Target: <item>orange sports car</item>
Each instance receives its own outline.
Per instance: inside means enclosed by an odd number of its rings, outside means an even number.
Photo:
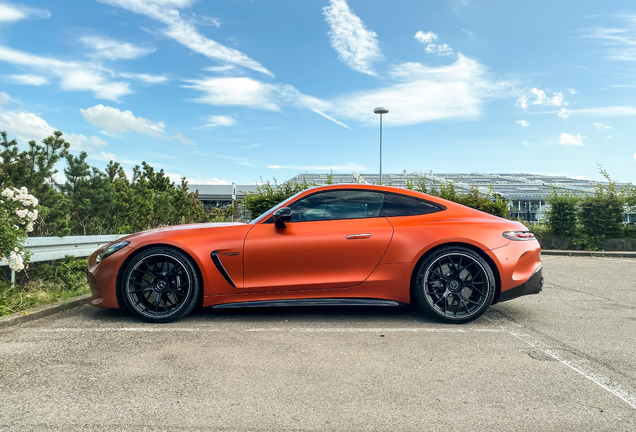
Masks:
[[[127,236],[98,250],[89,257],[88,272],[92,294],[91,305],[104,308],[127,308],[144,320],[151,322],[169,322],[187,315],[198,305],[216,308],[299,305],[376,305],[393,306],[415,303],[432,316],[445,322],[464,323],[479,317],[491,304],[542,291],[543,282],[539,243],[521,223],[500,218],[433,196],[398,188],[368,185],[331,185],[308,189],[288,199],[249,223],[207,223],[159,228]]]

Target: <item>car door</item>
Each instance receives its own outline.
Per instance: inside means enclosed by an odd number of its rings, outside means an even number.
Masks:
[[[392,238],[393,228],[386,218],[378,216],[385,194],[373,191],[347,190],[328,190],[303,197],[289,206],[292,210],[292,221],[286,223],[286,228],[277,228],[272,220],[257,225],[246,235],[244,250],[244,292],[256,292],[342,288],[354,286],[364,281],[374,270],[384,255]]]

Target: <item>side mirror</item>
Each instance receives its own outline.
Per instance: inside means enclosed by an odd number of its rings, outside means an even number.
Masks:
[[[288,207],[283,207],[273,212],[273,217],[276,228],[286,228],[285,221],[291,221],[292,215],[292,210]]]

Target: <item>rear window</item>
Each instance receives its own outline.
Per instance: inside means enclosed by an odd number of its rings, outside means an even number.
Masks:
[[[426,201],[415,198],[402,195],[387,193],[384,200],[380,214],[381,217],[407,216],[420,215],[441,211],[445,209],[443,207]]]

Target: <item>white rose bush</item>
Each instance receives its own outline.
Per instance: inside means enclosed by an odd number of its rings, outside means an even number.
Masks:
[[[19,189],[6,187],[0,194],[0,258],[8,262],[11,270],[18,272],[25,268],[25,262],[29,260],[28,252],[24,250],[23,244],[28,236],[28,233],[34,231],[34,224],[38,218],[39,213],[37,207],[38,203],[38,199],[28,193],[27,188],[23,187]]]

